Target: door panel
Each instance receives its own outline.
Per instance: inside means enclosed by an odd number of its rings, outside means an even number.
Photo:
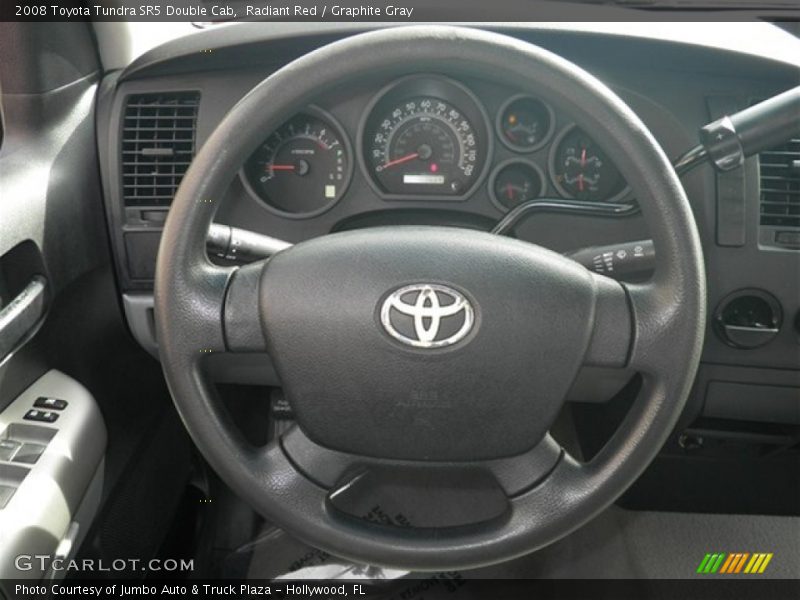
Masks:
[[[41,578],[47,573],[36,565],[28,569],[15,563],[15,556],[43,554],[56,558],[57,547],[71,554],[89,530],[102,498],[106,433],[104,419],[93,395],[73,377],[53,369],[59,355],[71,352],[76,335],[52,318],[65,298],[84,288],[91,275],[109,264],[94,138],[94,105],[100,74],[90,31],[85,24],[1,24],[0,32],[0,101],[3,131],[0,158],[0,578],[15,577]],[[90,314],[93,307],[91,296],[85,295],[84,310]]]

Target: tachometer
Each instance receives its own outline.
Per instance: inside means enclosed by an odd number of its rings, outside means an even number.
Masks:
[[[351,173],[351,154],[347,140],[330,115],[317,109],[312,108],[295,116],[270,135],[247,162],[244,169],[246,179],[253,191],[270,207],[287,216],[313,216],[329,208],[340,199],[348,185]]]
[[[429,197],[460,198],[473,189],[483,173],[489,149],[487,139],[485,119],[476,103],[464,89],[447,80],[414,80],[387,94],[375,106],[364,129],[363,148],[365,165],[373,182],[381,193],[399,199],[422,196]]]

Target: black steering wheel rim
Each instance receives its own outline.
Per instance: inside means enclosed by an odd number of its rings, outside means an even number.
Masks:
[[[288,64],[256,87],[231,110],[199,151],[176,196],[165,227],[158,256],[155,293],[156,323],[164,372],[179,413],[199,449],[224,480],[264,516],[316,547],[359,562],[422,570],[456,569],[500,562],[545,546],[575,529],[613,502],[640,474],[662,446],[683,409],[698,364],[705,326],[705,277],[699,236],[684,190],[662,149],[636,115],[607,87],[572,64],[544,50],[506,36],[469,29],[443,26],[412,26],[377,31],[338,41]],[[339,514],[330,507],[325,489],[297,469],[281,443],[260,450],[245,443],[215,399],[214,391],[202,372],[202,359],[208,352],[224,352],[233,346],[225,324],[226,300],[230,306],[230,284],[245,272],[213,266],[205,255],[205,237],[219,201],[241,165],[266,135],[324,90],[370,74],[406,74],[413,71],[440,72],[453,76],[473,74],[516,85],[569,112],[578,124],[601,135],[608,153],[625,158],[618,166],[637,197],[657,250],[656,274],[647,284],[625,286],[623,302],[633,324],[620,321],[619,305],[602,330],[594,328],[598,340],[617,327],[628,331],[621,361],[643,373],[643,385],[637,401],[612,439],[590,463],[580,463],[565,454],[536,486],[514,497],[504,517],[479,526],[454,528],[444,531],[381,527]]]

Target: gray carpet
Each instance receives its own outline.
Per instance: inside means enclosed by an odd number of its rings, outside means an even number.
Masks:
[[[506,564],[464,573],[470,577],[503,578],[616,578],[677,579],[697,577],[696,570],[706,553],[724,552],[775,553],[762,577],[781,578],[800,578],[800,517],[789,517],[628,511],[613,507],[579,530],[547,548]]]
[[[756,577],[800,579],[800,517],[720,515],[629,511],[614,507],[572,534],[547,548],[501,565],[460,572],[461,577],[494,579],[517,578],[569,578],[677,579],[699,577],[727,577],[723,575],[697,575],[696,570],[706,553],[762,552],[775,554],[764,573]],[[253,553],[247,575],[253,578],[273,578],[290,573],[292,577],[353,577],[357,576],[394,578],[403,574],[354,565],[307,546],[279,530],[269,528],[242,552]],[[739,573],[729,577],[749,577]]]

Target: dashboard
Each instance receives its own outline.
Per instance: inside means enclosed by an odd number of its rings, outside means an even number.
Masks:
[[[411,65],[405,73],[365,78],[353,85],[327,90],[286,116],[277,130],[263,133],[263,140],[232,181],[225,197],[218,200],[216,222],[296,242],[337,231],[384,225],[440,225],[490,230],[517,205],[532,199],[547,200],[551,209],[534,212],[516,225],[509,234],[565,254],[606,245],[616,249],[610,260],[650,235],[617,165],[625,157],[609,156],[596,132],[582,128],[560,107],[496,82]],[[105,76],[98,104],[98,139],[109,228],[123,305],[134,335],[155,353],[152,325],[152,282],[160,233],[172,197],[193,156],[214,128],[250,89],[289,61],[350,32],[310,26],[280,30],[238,24],[228,30],[210,30],[149,53],[125,69]],[[791,240],[800,238],[800,225],[786,216],[764,218],[767,170],[755,156],[734,174],[718,175],[705,167],[682,178],[702,236],[707,265],[709,330],[697,384],[699,405],[715,381],[792,390],[800,371],[800,253]],[[670,158],[676,157],[696,143],[699,126],[798,84],[798,65],[699,45],[564,30],[550,31],[531,26],[493,28],[544,47],[588,70],[620,96],[643,120]],[[720,334],[716,314],[741,316],[727,304],[742,295],[780,309],[771,340],[745,349]],[[628,210],[597,215],[592,206],[631,206]],[[607,391],[602,385],[590,384],[600,396]],[[762,310],[745,302],[742,312]],[[570,211],[556,209],[567,201]]]

